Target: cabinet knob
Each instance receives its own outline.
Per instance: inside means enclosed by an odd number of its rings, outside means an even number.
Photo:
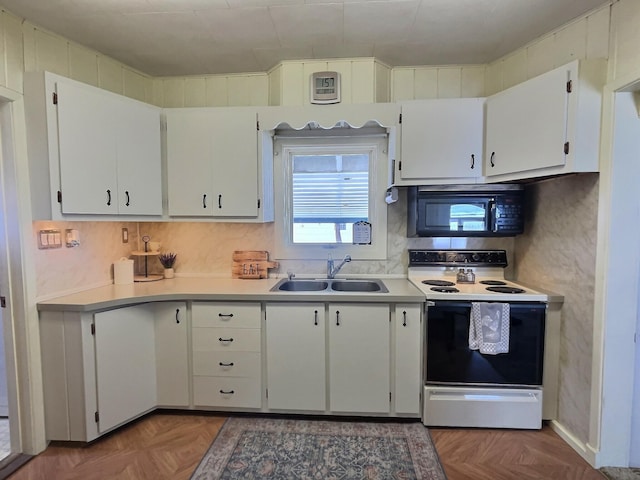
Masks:
[[[107,201],[106,205],[109,206],[111,205],[111,192],[108,188],[106,191],[107,195]]]
[[[234,363],[232,362],[229,363],[219,362],[219,366],[224,367],[230,367],[234,366]]]
[[[232,318],[234,315],[232,313],[228,314],[220,313],[217,315],[221,318]]]
[[[473,169],[475,168],[475,155],[473,154],[471,154],[471,163],[470,168]]]
[[[126,202],[125,204],[127,207],[130,206],[130,196],[128,191],[125,191],[126,198]]]
[[[407,312],[405,311],[403,311],[403,327],[406,327],[407,325]]]
[[[340,326],[340,322],[339,317],[340,312],[338,311],[336,311],[336,326]]]
[[[203,208],[207,208],[206,199],[206,194],[203,194],[203,201],[202,199],[203,204]]]
[[[233,338],[221,338],[220,336],[219,341],[225,343],[229,343],[233,342]]]
[[[314,312],[314,325],[317,326],[318,324],[318,312],[316,309]]]
[[[495,167],[494,158],[495,152],[492,152],[490,158],[490,163],[491,167]]]
[[[235,393],[234,390],[230,390],[226,391],[221,389],[218,391],[222,394],[227,395],[231,395]]]
[[[222,194],[219,194],[218,199],[218,208],[221,209],[222,209]]]
[[[181,323],[180,322],[179,315],[180,309],[176,309],[175,318],[177,324]]]

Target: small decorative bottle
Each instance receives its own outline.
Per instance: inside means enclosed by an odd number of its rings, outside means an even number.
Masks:
[[[475,273],[471,270],[473,269],[467,269],[466,274],[466,282],[469,283],[475,283]]]
[[[457,282],[459,283],[463,283],[467,281],[467,277],[465,273],[463,268],[460,268],[456,276]]]

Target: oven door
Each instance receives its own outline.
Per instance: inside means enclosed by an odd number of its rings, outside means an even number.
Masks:
[[[425,383],[436,385],[516,386],[541,386],[543,373],[544,339],[546,303],[530,303],[510,302],[510,329],[508,354],[486,355],[469,348],[469,329],[471,310],[471,302],[457,301],[428,302],[426,329]]]

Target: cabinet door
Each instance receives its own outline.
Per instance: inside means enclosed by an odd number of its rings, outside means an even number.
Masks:
[[[118,209],[117,198],[116,142],[114,136],[117,120],[113,103],[107,101],[104,94],[93,87],[59,81],[56,86],[58,101],[57,113],[58,119],[60,178],[63,214],[116,214]]]
[[[421,371],[422,359],[421,355],[422,333],[422,304],[410,304],[404,305],[398,304],[395,310],[395,412],[401,414],[412,414],[418,416],[420,412]]]
[[[389,306],[384,304],[330,304],[329,309],[329,366],[330,410],[334,412],[357,412],[386,413],[390,411],[390,313]]]
[[[96,371],[98,406],[99,417],[98,430],[102,433],[156,407],[156,382],[154,320],[153,312],[145,306],[135,306],[98,313],[94,315],[95,331]]]
[[[566,158],[564,147],[567,136],[567,123],[568,101],[567,82],[570,78],[570,74],[566,67],[561,67],[487,98],[486,105],[486,127],[485,176],[518,172],[554,166],[564,165]]]
[[[122,100],[118,102],[119,115],[117,137],[118,213],[136,215],[162,215],[161,141],[160,130],[160,109],[139,102]]]
[[[324,304],[266,304],[266,352],[268,397],[267,404],[269,409],[325,411],[325,369],[325,317]]]
[[[402,180],[453,178],[473,178],[482,176],[483,127],[483,112],[484,98],[463,98],[459,99],[437,99],[403,103],[402,108],[401,143],[401,165],[398,172]]]
[[[227,108],[222,111],[215,110],[215,114],[212,119],[214,129],[210,134],[213,139],[213,150],[215,169],[213,180],[214,201],[213,210],[213,216],[230,217],[255,217],[258,213],[258,149],[257,114],[253,109],[237,108]]]
[[[213,127],[210,123],[210,117],[205,113],[205,109],[174,109],[166,111],[167,170],[168,174],[168,213],[172,216],[213,216],[213,139],[211,133]]]
[[[189,407],[189,373],[188,362],[189,358],[188,345],[187,312],[185,302],[161,302],[153,304],[155,320],[156,379],[157,383],[157,406]]]
[[[256,113],[253,109],[233,108],[216,109],[195,108],[167,110],[167,147],[169,216],[257,217],[258,183],[258,162]]]

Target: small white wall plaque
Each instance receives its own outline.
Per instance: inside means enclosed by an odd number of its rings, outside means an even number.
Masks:
[[[363,221],[360,221],[353,224],[353,244],[362,245],[371,245],[371,223]]]

